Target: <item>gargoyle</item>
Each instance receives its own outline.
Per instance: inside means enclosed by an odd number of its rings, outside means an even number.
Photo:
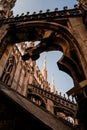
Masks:
[[[55,32],[51,33],[49,37],[45,38],[42,39],[39,44],[33,47],[30,47],[25,50],[25,53],[22,57],[23,60],[25,61],[29,59],[30,58],[32,58],[32,60],[36,60],[40,57],[40,53],[42,53],[42,52],[51,50],[53,49],[51,49],[53,45],[52,46],[53,41],[55,38],[55,33],[53,33]]]

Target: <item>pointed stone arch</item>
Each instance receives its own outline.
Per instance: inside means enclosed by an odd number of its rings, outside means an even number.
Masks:
[[[1,61],[4,61],[3,64],[3,65],[5,64],[5,58],[7,58],[5,55],[3,56],[4,51],[5,51],[8,44],[11,44],[13,47],[13,44],[25,41],[41,41],[39,44],[32,48],[30,48],[26,49],[26,53],[25,54],[22,58],[25,60],[31,57],[34,60],[36,60],[42,52],[46,51],[59,50],[63,52],[63,56],[62,57],[58,63],[59,68],[64,71],[68,73],[73,79],[75,87],[76,88],[72,91],[76,92],[74,93],[79,100],[77,100],[78,104],[78,119],[80,120],[82,127],[84,123],[84,127],[85,127],[87,123],[86,118],[85,118],[87,114],[87,110],[85,109],[87,105],[86,100],[87,102],[87,96],[83,95],[84,91],[82,88],[87,86],[84,86],[84,83],[87,78],[87,64],[85,54],[83,54],[83,51],[79,42],[81,41],[77,38],[78,40],[78,42],[68,28],[64,26],[57,23],[52,22],[48,22],[45,20],[43,21],[32,21],[18,22],[10,23],[8,27],[7,25],[4,30],[5,31],[4,36],[1,36],[1,39],[0,39],[2,43],[0,45],[0,55]],[[0,66],[1,70],[2,68],[2,63]],[[1,58],[2,55],[4,58]],[[2,74],[2,70],[0,73]],[[82,115],[83,112],[83,117]],[[82,86],[81,84],[82,82]],[[80,100],[82,101],[79,101]]]
[[[79,86],[79,82],[83,81],[87,76],[83,69],[84,67],[82,61],[81,63],[82,56],[85,63],[85,60],[83,56],[83,54],[80,47],[78,42],[74,37],[68,28],[64,26],[57,23],[47,22],[40,22],[38,21],[34,22],[30,22],[26,24],[28,25],[24,25],[24,29],[27,26],[28,29],[32,30],[31,33],[32,35],[32,31],[34,33],[32,37],[34,37],[28,40],[41,40],[41,43],[33,48],[28,50],[27,48],[26,53],[28,52],[28,55],[25,56],[29,58],[30,57],[32,57],[32,59],[36,59],[39,58],[39,54],[43,52],[44,51],[46,51],[59,50],[63,52],[63,56],[59,62],[58,63],[59,68],[64,71],[66,72],[73,78],[75,86]],[[22,25],[21,23],[17,28],[20,30],[20,29]],[[45,37],[46,33],[48,33],[47,35],[49,36]],[[51,42],[50,44],[48,43]]]
[[[63,106],[59,105],[55,106],[54,107],[54,111],[55,115],[57,112],[61,112],[65,114],[66,116],[70,116],[70,117],[74,118],[75,114],[72,110]]]
[[[11,87],[11,85],[14,75],[16,65],[15,61],[15,57],[11,55],[8,59],[4,69],[1,77],[1,81],[5,83],[6,84]]]
[[[38,98],[40,101],[41,99],[41,104],[38,104],[38,105],[43,107],[46,108],[46,99],[40,95],[33,92],[31,94],[27,94],[27,99],[28,97],[30,101],[30,97],[32,102],[33,101],[34,102],[31,97],[36,98],[34,99]]]
[[[11,40],[13,43],[11,44],[13,44],[25,41],[39,41],[41,42],[37,45],[35,47],[26,49],[26,53],[23,57],[24,60],[31,57],[34,61],[35,60],[38,58],[39,58],[39,54],[45,51],[59,50],[63,52],[63,55],[59,62],[58,60],[58,65],[60,69],[66,72],[73,78],[74,84],[75,86],[79,86],[79,82],[80,82],[86,79],[87,77],[87,73],[84,71],[86,67],[85,67],[87,63],[86,63],[82,52],[80,46],[78,42],[74,37],[68,28],[60,24],[52,22],[42,21],[31,21],[29,22],[23,22],[9,25],[8,33],[6,35],[3,39],[3,42],[6,41],[6,37],[8,40],[8,44]]]

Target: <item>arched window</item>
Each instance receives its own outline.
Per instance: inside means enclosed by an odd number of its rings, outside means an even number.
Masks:
[[[10,74],[7,74],[4,79],[4,83],[7,84],[8,84],[10,78]]]
[[[10,74],[13,68],[13,65],[11,64],[8,69],[9,70],[7,70]]]
[[[6,84],[8,84],[9,80],[11,81],[12,77],[11,75],[14,75],[12,74],[13,70],[13,69],[15,65],[14,62],[15,64],[15,57],[14,56],[10,56],[8,60],[7,61],[6,66],[5,64],[4,70],[1,76],[1,81],[2,81]]]

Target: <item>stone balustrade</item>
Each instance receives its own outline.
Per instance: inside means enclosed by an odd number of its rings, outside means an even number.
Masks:
[[[53,92],[48,91],[36,86],[29,84],[28,87],[30,91],[31,89],[31,93],[35,93],[43,96],[43,97],[47,97],[46,98],[51,100],[56,103],[61,105],[61,106],[66,108],[74,112],[76,112],[77,108],[77,104],[72,101],[74,100],[70,101],[71,100],[67,99],[64,97],[60,95],[52,93]]]
[[[78,16],[82,16],[82,12],[80,8],[76,8],[78,7],[76,5],[74,9],[69,9],[65,7],[64,8],[63,10],[58,11],[57,7],[54,11],[50,12],[50,11],[48,8],[47,11],[44,13],[42,13],[41,9],[39,13],[34,12],[34,13],[29,15],[29,12],[28,12],[25,14],[23,13],[20,15],[17,14],[16,16],[12,16],[8,18],[6,18],[0,19],[0,24],[15,23],[23,21],[21,22],[25,21],[24,22],[26,21],[39,20],[49,19],[47,18],[51,19],[56,18],[66,18]]]

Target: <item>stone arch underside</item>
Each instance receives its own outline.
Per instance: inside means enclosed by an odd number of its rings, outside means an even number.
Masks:
[[[44,98],[40,95],[33,92],[28,94],[27,95],[27,99],[28,97],[30,101],[30,99],[34,102],[32,99],[33,98],[37,101],[38,100],[42,103],[38,104],[40,103],[37,104],[45,108],[46,108],[46,102],[45,98]]]
[[[54,113],[57,114],[57,112],[61,112],[65,114],[66,116],[70,116],[70,117],[74,118],[75,114],[75,112],[70,109],[65,107],[61,105],[56,105],[58,106],[54,106]]]
[[[82,58],[82,53],[80,49],[79,44],[67,28],[59,24],[51,22],[49,22],[41,21],[43,22],[37,21],[33,22],[27,22],[23,23],[11,24],[8,32],[5,37],[4,36],[3,43],[6,39],[6,38],[8,39],[8,43],[12,43],[13,44],[25,41],[39,41],[41,42],[37,45],[35,47],[26,49],[25,54],[23,58],[25,60],[31,57],[34,60],[38,59],[40,54],[41,53],[45,51],[59,50],[63,52],[63,56],[62,57],[58,62],[59,69],[60,69],[68,73],[73,79],[75,86],[79,86],[79,82],[80,82],[85,79],[87,73],[83,72],[83,67],[80,59]]]

